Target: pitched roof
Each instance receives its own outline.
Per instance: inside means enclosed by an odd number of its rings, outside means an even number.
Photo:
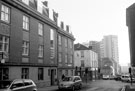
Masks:
[[[74,45],[74,50],[89,50],[91,49],[87,47],[79,43]]]

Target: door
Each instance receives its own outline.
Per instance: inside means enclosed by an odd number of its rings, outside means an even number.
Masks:
[[[54,80],[55,82],[54,78],[54,74],[55,76],[54,71],[54,69],[51,69],[51,85],[54,85]]]

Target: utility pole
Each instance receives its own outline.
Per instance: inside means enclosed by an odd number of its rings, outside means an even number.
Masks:
[[[132,86],[132,73],[131,68],[130,66],[129,71],[131,83]]]

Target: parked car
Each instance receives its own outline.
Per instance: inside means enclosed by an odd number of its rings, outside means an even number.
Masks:
[[[59,90],[66,89],[74,91],[76,89],[81,89],[82,85],[82,78],[81,80],[80,76],[69,76],[65,77],[62,81],[60,81],[58,86]]]
[[[135,82],[135,78],[133,76],[132,78],[132,82],[134,83]],[[130,77],[128,82],[131,82],[131,78]]]
[[[115,76],[114,80],[115,79],[117,81],[121,81],[121,77],[122,76],[119,75]]]
[[[0,91],[37,91],[37,88],[35,84],[32,80],[28,79],[16,79],[14,80],[4,80],[0,81]]]
[[[102,79],[104,80],[108,80],[109,79],[109,75],[103,75]]]
[[[121,81],[125,82],[129,82],[130,80],[130,76],[128,75],[122,75],[121,77]]]

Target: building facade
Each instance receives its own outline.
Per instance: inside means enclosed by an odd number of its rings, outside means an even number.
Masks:
[[[114,60],[114,63],[117,64],[113,66],[116,72],[113,73],[119,74],[119,62],[118,47],[118,40],[117,36],[113,35],[107,35],[109,36],[104,36],[104,37],[101,42],[100,45],[100,54],[101,58],[109,58],[113,60]]]
[[[62,75],[69,76],[73,76],[74,74],[74,45],[73,47],[74,43],[74,39],[75,40],[72,34],[69,34],[69,30],[70,31],[68,27],[68,25],[66,29],[63,29],[61,26],[58,30],[58,39],[57,37],[58,41],[58,53],[57,51],[58,59],[58,79],[60,80],[62,77]]]
[[[31,2],[31,0],[0,0],[0,47],[0,51],[2,54],[1,59],[3,58],[3,52],[6,57],[3,63],[1,60],[0,66],[0,80],[13,79],[19,78],[26,79],[31,79],[36,83],[38,87],[48,86],[57,84],[57,79],[58,73],[57,75],[58,61],[58,35],[62,35],[69,39],[73,44],[74,39],[73,35],[72,35],[67,32],[58,32],[60,31],[58,25],[57,27],[57,22],[55,17],[54,15],[54,20],[52,20],[46,15],[37,11],[38,6],[37,1],[38,0],[32,0],[35,2]]]
[[[131,57],[130,63],[131,67],[135,67],[135,55],[134,57],[135,51],[135,46],[134,48],[135,44],[135,31],[134,33],[135,28],[134,23],[135,25],[135,17],[134,19],[135,15],[135,10],[134,12],[135,8],[135,4],[133,4],[127,8],[126,11],[126,24],[128,28],[129,36],[130,52],[130,59]]]
[[[119,62],[118,47],[118,40],[117,36],[113,35],[107,35],[109,36],[104,36],[104,37],[101,42],[101,58],[108,57],[108,58],[112,58],[117,62]]]
[[[90,72],[91,70],[90,76],[91,74],[92,78],[94,78],[98,75],[96,74],[95,74],[98,69],[98,57],[97,53],[88,48],[83,45],[78,43],[79,44],[75,44],[74,47],[75,48],[74,55],[74,66],[80,68],[81,68],[82,72],[83,70],[84,72],[82,75],[86,74],[85,73],[85,70],[87,67]],[[92,73],[93,71],[93,75]]]
[[[98,55],[98,67],[101,68],[101,62],[100,49],[100,42],[96,41],[90,41],[87,43],[83,43],[83,45],[84,45],[91,48],[91,50],[97,53]]]

